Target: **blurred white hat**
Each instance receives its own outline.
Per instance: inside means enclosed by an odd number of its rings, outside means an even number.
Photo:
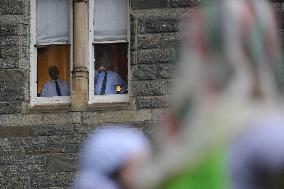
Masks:
[[[119,171],[124,164],[134,155],[138,153],[146,150],[150,148],[149,142],[145,136],[141,132],[136,129],[123,126],[115,127],[111,126],[107,126],[107,127],[95,130],[87,139],[83,147],[81,154],[80,166],[79,175],[75,182],[75,189],[120,189],[119,185],[116,180],[112,177],[115,173]]]

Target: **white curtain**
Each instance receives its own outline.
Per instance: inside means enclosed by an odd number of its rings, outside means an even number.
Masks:
[[[98,41],[122,40],[127,40],[127,30],[128,10],[128,6],[127,1],[129,0],[95,0],[95,2],[94,27],[95,42]]]
[[[69,34],[70,26],[70,17],[69,4],[69,0],[37,0],[36,3],[36,22],[37,44],[45,43],[60,42],[69,42],[70,38]]]

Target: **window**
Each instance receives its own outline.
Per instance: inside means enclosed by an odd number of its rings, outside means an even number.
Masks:
[[[89,1],[89,29],[89,71],[90,75],[89,82],[89,104],[96,103],[128,102],[129,98],[128,91],[129,53],[129,4],[128,0],[96,0],[92,1]]]
[[[68,0],[32,0],[31,3],[31,78],[30,86],[31,105],[54,104],[70,103],[70,74],[72,57],[71,59],[72,51],[71,44],[72,34],[71,25],[72,1]]]

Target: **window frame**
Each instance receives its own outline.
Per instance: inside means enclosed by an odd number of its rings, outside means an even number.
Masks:
[[[68,0],[69,2],[70,20],[70,31],[69,33],[70,37],[70,41],[69,43],[65,42],[61,42],[45,43],[37,44],[36,39],[37,34],[36,31],[36,6],[37,0],[31,0],[30,3],[30,87],[29,91],[30,97],[30,104],[33,108],[33,106],[52,105],[63,105],[70,104],[71,102],[71,96],[63,96],[45,97],[38,97],[37,94],[37,68],[38,64],[37,57],[37,52],[38,48],[43,47],[55,46],[64,45],[70,45],[70,77],[69,81],[70,89],[70,95],[71,95],[72,77],[71,71],[73,68],[73,18],[73,2],[72,0]]]
[[[88,35],[88,54],[89,82],[89,98],[88,103],[89,105],[94,104],[115,103],[125,103],[130,102],[130,94],[131,92],[129,83],[130,79],[130,25],[130,4],[129,0],[125,0],[127,1],[127,34],[127,40],[118,40],[106,41],[94,42],[94,18],[95,4],[95,0],[90,0],[89,2],[88,13],[88,24],[89,30]],[[94,84],[95,71],[94,66],[95,66],[94,47],[97,44],[112,44],[115,43],[125,43],[129,46],[127,47],[128,71],[128,75],[127,79],[128,85],[128,94],[119,94],[99,95],[95,95],[94,92],[95,89]]]

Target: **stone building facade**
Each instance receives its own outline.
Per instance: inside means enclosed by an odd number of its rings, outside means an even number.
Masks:
[[[68,107],[30,107],[30,0],[0,0],[0,188],[27,189],[43,188],[48,189],[59,189],[68,188],[74,178],[78,156],[78,150],[85,136],[94,128],[106,125],[131,124],[149,134],[153,126],[161,117],[161,113],[167,106],[167,99],[171,94],[171,78],[174,72],[174,64],[178,56],[179,43],[184,36],[180,30],[181,22],[187,15],[188,11],[201,0],[130,0],[131,33],[130,78],[129,84],[131,85],[130,99],[129,103],[120,104],[84,106],[79,108],[72,102]],[[88,4],[88,1],[73,0],[73,4],[82,3]],[[276,10],[282,10],[279,2],[275,2]]]

